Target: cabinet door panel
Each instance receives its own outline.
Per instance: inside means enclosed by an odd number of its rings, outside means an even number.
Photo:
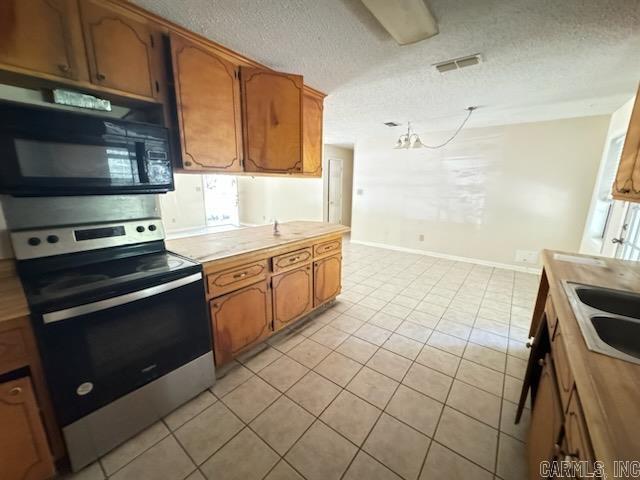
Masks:
[[[313,281],[311,269],[311,265],[307,265],[273,277],[272,278],[272,286],[274,321],[275,331],[283,327],[307,313],[313,308]]]
[[[147,24],[89,0],[84,0],[81,4],[81,15],[92,83],[98,85],[149,98],[157,96],[159,89],[157,70],[161,49],[160,40],[154,38],[154,32]]]
[[[0,461],[2,478],[13,479],[43,479],[52,477],[54,473],[54,467],[31,384],[28,378],[20,378],[0,384],[0,449]]]
[[[301,173],[303,168],[302,149],[302,93],[303,85],[302,76],[286,74],[251,68],[241,67],[241,78],[243,114],[243,126],[245,146],[245,171],[268,172]]]
[[[336,255],[314,262],[314,307],[322,304],[338,295],[341,290],[341,255]]]
[[[37,74],[41,73],[65,78],[78,79],[79,74],[76,55],[82,53],[75,50],[82,49],[74,39],[72,22],[77,12],[77,4],[72,0],[3,0],[0,4],[0,63],[29,70]]]
[[[589,463],[590,468],[593,468],[594,456],[589,437],[584,416],[577,392],[573,390],[569,404],[565,421],[565,429],[567,441],[567,451],[565,452],[573,461],[585,461]]]
[[[322,131],[323,125],[323,99],[307,94],[303,96],[303,165],[304,173],[312,176],[316,176],[320,177],[322,173],[322,149],[323,135]]]
[[[171,48],[183,163],[183,168],[231,171],[240,171],[242,155],[242,136],[240,105],[240,92],[236,66],[202,47],[176,35],[171,35]]]
[[[540,379],[531,417],[531,424],[529,434],[528,450],[529,460],[529,479],[542,478],[540,474],[540,462],[552,460],[556,449],[555,445],[559,443],[563,420],[562,409],[551,357],[547,354]]]
[[[217,298],[211,301],[210,305],[216,364],[220,365],[226,363],[243,350],[269,336],[271,332],[271,302],[270,293],[266,283],[260,283],[239,290]]]

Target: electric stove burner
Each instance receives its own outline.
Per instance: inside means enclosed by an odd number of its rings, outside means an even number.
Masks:
[[[44,287],[42,291],[53,292],[67,290],[86,285],[95,283],[103,280],[107,280],[109,276],[101,274],[77,275],[71,274],[68,278],[63,278]]]
[[[71,297],[78,298],[87,301],[102,292],[127,291],[126,285],[132,282],[147,282],[160,277],[173,274],[185,268],[193,268],[196,263],[166,251],[130,256],[47,272],[42,272],[22,278],[30,303],[35,304],[59,302]]]
[[[152,271],[160,269],[165,269],[172,270],[179,267],[184,264],[184,261],[178,258],[173,258],[165,257],[163,258],[152,258],[147,261],[144,261],[139,265],[135,268],[139,272],[148,271]]]

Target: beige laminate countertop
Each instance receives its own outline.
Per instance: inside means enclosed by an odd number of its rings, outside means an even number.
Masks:
[[[594,352],[588,349],[575,316],[562,286],[563,280],[629,291],[640,292],[640,263],[600,257],[592,257],[566,253],[573,257],[596,259],[605,262],[604,267],[555,259],[555,254],[565,252],[543,251],[543,261],[550,291],[562,330],[562,337],[568,355],[568,359],[585,417],[596,459],[605,462],[605,472],[610,476],[614,475],[613,460],[640,460],[640,371],[640,365],[618,359]]]
[[[349,232],[349,228],[342,225],[332,224],[323,222],[301,221],[279,223],[279,235],[273,235],[273,225],[268,225],[243,228],[222,232],[199,235],[166,241],[166,245],[169,250],[202,263],[228,258],[265,249],[272,248],[328,235],[339,235]]]
[[[15,270],[15,263],[11,258],[4,260],[0,260],[0,322],[12,320],[23,317],[29,316],[30,312],[28,306],[27,300],[23,290],[22,285]]]

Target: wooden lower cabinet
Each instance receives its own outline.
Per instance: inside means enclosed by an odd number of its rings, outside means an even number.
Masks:
[[[44,480],[52,477],[55,473],[54,466],[37,404],[29,378],[24,377],[8,381],[0,384],[0,479],[5,480]]]
[[[563,453],[570,459],[576,461],[587,461],[591,466],[595,460],[590,441],[581,405],[576,391],[573,390],[565,418],[565,433],[567,441],[566,451]]]
[[[551,461],[557,453],[563,422],[563,414],[553,363],[550,355],[546,355],[543,368],[538,387],[532,414],[529,434],[528,451],[529,479],[545,478],[540,475],[540,463],[544,461]]]
[[[216,365],[221,366],[257,346],[275,333],[302,321],[316,310],[324,309],[341,291],[341,234],[331,234],[261,249],[249,250],[229,258],[208,261],[204,264],[207,298],[209,302]],[[330,251],[326,251],[326,245],[331,245]]]
[[[311,264],[307,265],[272,277],[272,287],[274,330],[278,330],[309,312],[313,307],[313,277]]]
[[[341,290],[341,264],[342,262],[341,255],[335,255],[314,262],[314,307],[318,306],[330,300],[339,294]]]
[[[229,361],[247,347],[268,337],[272,332],[271,292],[266,282],[261,282],[211,300],[210,307],[216,364],[220,365]]]

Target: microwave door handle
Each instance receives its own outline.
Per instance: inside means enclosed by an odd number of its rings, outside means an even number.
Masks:
[[[149,178],[148,173],[146,167],[146,152],[145,143],[140,141],[134,142],[135,146],[135,152],[138,169],[138,173],[140,181],[140,183],[149,183]]]
[[[52,323],[87,314],[96,312],[133,302],[169,291],[202,280],[202,273],[197,273],[176,280],[119,296],[103,300],[43,314],[43,322],[46,324]]]

